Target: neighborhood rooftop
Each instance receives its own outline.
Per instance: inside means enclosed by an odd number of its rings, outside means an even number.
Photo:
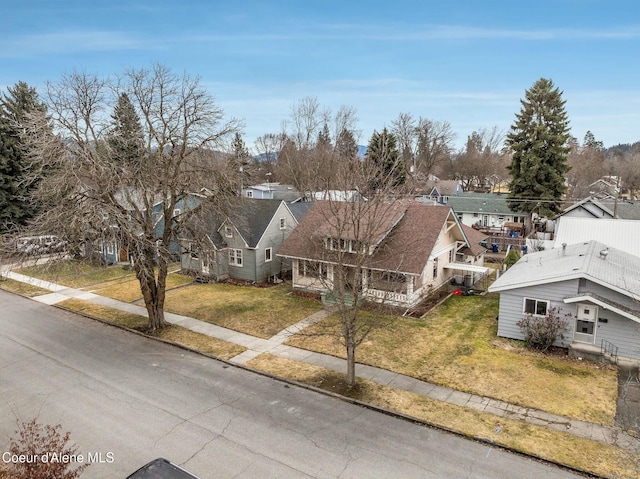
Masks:
[[[630,254],[597,241],[589,241],[529,254],[522,258],[503,275],[494,282],[489,290],[498,292],[518,288],[573,279],[586,278],[596,283],[604,284],[611,288],[640,301],[640,257]]]

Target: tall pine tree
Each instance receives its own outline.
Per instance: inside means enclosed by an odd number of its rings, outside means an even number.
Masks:
[[[29,113],[36,110],[46,111],[46,107],[39,100],[36,90],[24,82],[18,82],[15,86],[6,88],[8,92],[0,97],[0,233],[12,230],[25,224],[36,213],[37,207],[29,196],[29,192],[36,184],[30,174],[28,164],[20,143],[20,137],[21,125]]]
[[[367,150],[365,161],[365,166],[374,168],[380,172],[378,176],[369,187],[374,191],[378,189],[380,184],[390,184],[395,187],[403,185],[406,179],[406,171],[397,144],[396,136],[385,128],[380,132],[374,131],[370,140]]]
[[[108,137],[108,142],[111,149],[111,157],[122,167],[126,167],[139,168],[145,155],[144,136],[140,119],[134,107],[126,93],[122,93],[119,97],[112,116],[112,128]]]
[[[531,213],[535,212],[544,217],[561,211],[561,199],[566,190],[565,175],[569,169],[567,165],[569,132],[569,123],[561,91],[548,79],[540,78],[525,94],[520,113],[516,114],[516,120],[507,136],[506,144],[512,149],[512,162],[508,168],[512,177],[508,201],[510,208],[516,211]]]

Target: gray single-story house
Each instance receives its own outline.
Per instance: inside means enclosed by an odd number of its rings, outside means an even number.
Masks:
[[[629,360],[635,363],[640,362],[640,257],[608,246],[598,241],[588,241],[526,255],[494,282],[488,291],[500,293],[500,304],[498,320],[498,336],[522,340],[524,335],[516,323],[526,315],[545,317],[551,308],[556,308],[561,316],[568,315],[569,331],[565,338],[557,341],[556,346],[567,347],[573,355],[584,357],[597,357],[604,353],[616,356],[618,360]]]

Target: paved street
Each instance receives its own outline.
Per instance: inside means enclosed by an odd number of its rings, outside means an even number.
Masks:
[[[403,421],[271,379],[37,303],[0,291],[0,452],[6,451],[16,416],[28,419],[38,414],[43,422],[61,423],[78,444],[80,453],[113,453],[114,462],[91,465],[82,477],[100,479],[123,477],[151,459],[162,455],[204,478],[297,478],[301,477],[350,478],[384,477],[421,478],[568,478],[577,476],[506,452]]]

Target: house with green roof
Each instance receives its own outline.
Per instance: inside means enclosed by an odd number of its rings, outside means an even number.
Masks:
[[[528,214],[521,212],[517,212],[510,209],[505,196],[488,193],[466,193],[456,196],[450,196],[446,205],[453,209],[458,219],[464,224],[468,226],[479,226],[485,228],[501,228],[505,227],[505,223],[520,223],[525,224]]]

